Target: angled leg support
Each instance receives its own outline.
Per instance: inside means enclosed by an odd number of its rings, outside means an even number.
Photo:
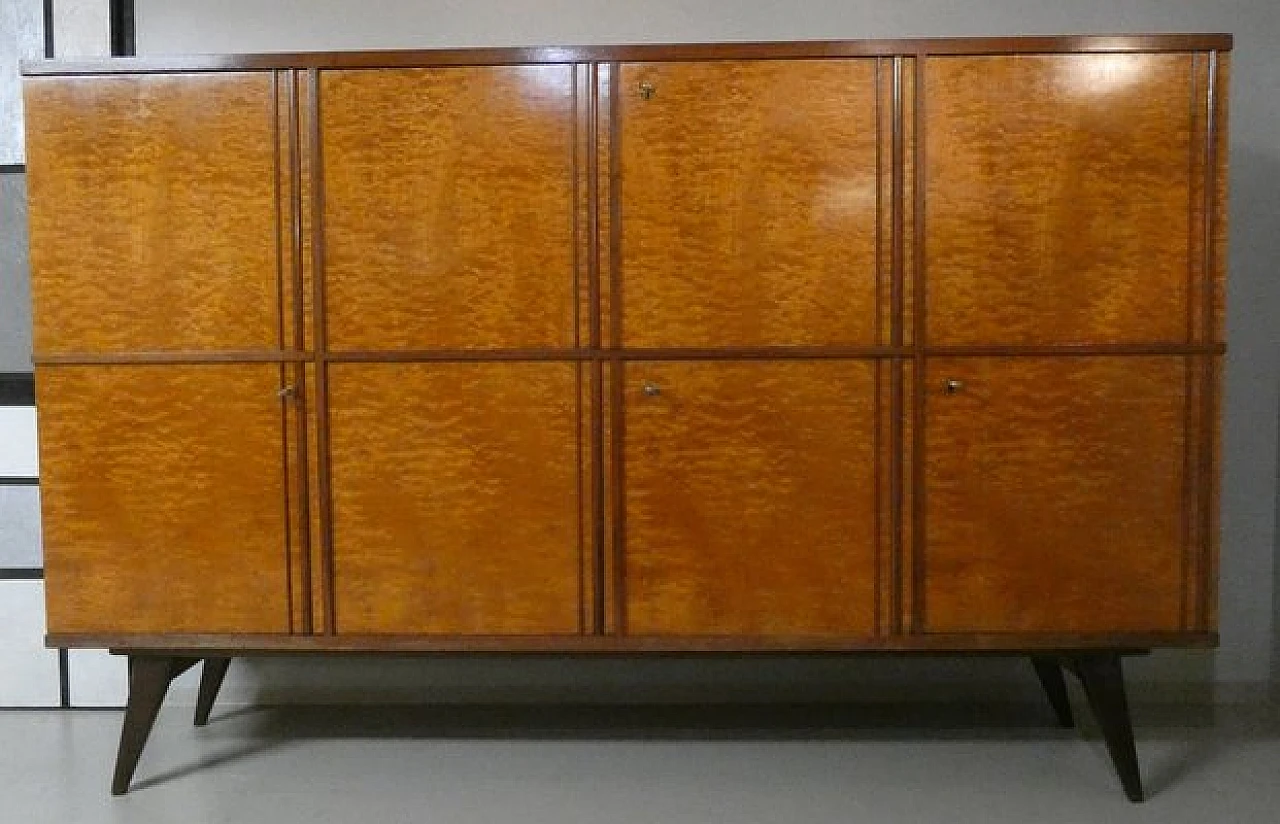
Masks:
[[[1131,802],[1139,803],[1145,800],[1121,666],[1121,656],[1117,653],[1090,653],[1072,656],[1070,669],[1080,680],[1096,719],[1101,729],[1106,745],[1125,793]]]
[[[232,659],[225,657],[205,658],[204,660],[194,721],[195,726],[204,726],[208,724],[210,714]]]
[[[156,655],[129,655],[129,692],[111,790],[113,795],[123,795],[128,791],[142,751],[149,737],[159,710],[172,680],[197,663],[199,659]]]
[[[1055,657],[1033,656],[1031,660],[1037,675],[1060,725],[1065,728],[1074,728],[1074,719],[1067,691],[1061,662]]]

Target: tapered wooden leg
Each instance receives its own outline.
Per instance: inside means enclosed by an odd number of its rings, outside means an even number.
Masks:
[[[1145,800],[1129,711],[1125,692],[1120,655],[1108,653],[1075,656],[1075,670],[1080,679],[1089,702],[1103,734],[1106,745],[1126,795],[1131,802],[1139,803]]]
[[[1033,656],[1031,660],[1037,675],[1061,726],[1065,728],[1073,728],[1074,721],[1061,664],[1056,658]]]
[[[158,712],[172,680],[195,663],[197,659],[178,658],[169,656],[129,655],[129,692],[111,790],[113,795],[122,795],[128,792],[138,761],[152,729]]]
[[[210,714],[232,659],[224,657],[204,658],[194,721],[195,726],[204,726],[208,724]]]

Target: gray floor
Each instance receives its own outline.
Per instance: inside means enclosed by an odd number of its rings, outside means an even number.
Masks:
[[[192,728],[189,707],[165,707],[128,797],[112,798],[107,792],[120,712],[0,711],[0,821],[32,823],[289,822],[517,822],[521,824],[751,822],[984,822],[1280,822],[1280,724],[1272,707],[1202,709],[1138,707],[1139,750],[1151,800],[1137,808],[1124,801],[1092,722],[1085,718],[1083,733],[1054,728],[1044,706],[877,705],[680,707],[218,708],[209,728]]]

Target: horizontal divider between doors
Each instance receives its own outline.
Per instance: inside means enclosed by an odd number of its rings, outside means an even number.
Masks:
[[[923,354],[936,357],[956,357],[973,356],[996,357],[1041,356],[1092,356],[1219,355],[1225,354],[1226,347],[1222,344],[1147,343],[1124,344],[972,345],[931,345],[924,347]]]
[[[804,346],[692,348],[578,348],[374,350],[353,350],[318,353],[273,350],[140,352],[101,354],[79,353],[35,355],[32,359],[35,366],[44,366],[308,362],[315,360],[334,362],[508,361],[674,360],[904,358],[920,354],[938,357],[986,356],[991,357],[1115,355],[1225,355],[1225,344],[1135,343],[1131,344],[995,345],[928,346],[921,350],[910,346]]]
[[[331,352],[320,357],[331,363],[355,362],[479,361],[573,361],[618,360],[715,360],[738,359],[793,359],[893,357],[909,357],[913,351],[907,347],[819,347],[630,348],[626,349],[591,348],[565,349],[449,349],[427,350],[345,351]]]

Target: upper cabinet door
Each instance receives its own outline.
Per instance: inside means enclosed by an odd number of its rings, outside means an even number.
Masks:
[[[1189,283],[1198,273],[1189,253],[1194,244],[1191,210],[1195,171],[1203,165],[1204,140],[1195,124],[1204,124],[1204,61],[1187,54],[1080,54],[1076,55],[930,58],[925,65],[923,98],[925,154],[925,258],[928,340],[936,345],[1184,342],[1188,338]]]
[[[33,281],[35,350],[39,354],[274,348],[279,345],[275,128],[271,74],[262,72],[28,78],[25,82]]]
[[[877,249],[877,121],[875,60],[830,60],[623,64],[616,89],[619,218],[617,260],[621,277],[622,343],[627,346],[675,347],[874,344],[876,335]]]
[[[364,71],[326,71],[321,74],[320,108],[328,330],[330,346],[339,349],[570,347],[575,346],[575,85],[572,65],[541,65]]]

